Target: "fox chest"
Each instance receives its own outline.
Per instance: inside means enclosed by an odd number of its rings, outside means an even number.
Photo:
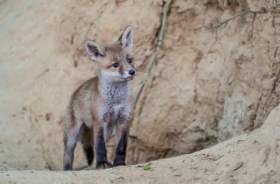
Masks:
[[[124,123],[129,117],[131,112],[131,108],[129,104],[125,103],[113,104],[108,103],[108,104],[103,105],[100,110],[101,111],[100,114],[103,121],[103,122],[108,123],[113,122],[120,123]]]
[[[108,123],[112,122],[123,123],[128,119],[131,113],[131,105],[128,99],[129,99],[130,93],[130,88],[128,84],[124,83],[125,84],[111,85],[107,85],[109,86],[102,88],[104,89],[100,92],[105,101],[99,110],[99,116],[102,120],[103,122]]]

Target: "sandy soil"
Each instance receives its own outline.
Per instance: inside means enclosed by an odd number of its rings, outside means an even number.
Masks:
[[[272,111],[262,127],[248,134],[244,134],[210,148],[194,153],[167,159],[158,160],[149,163],[102,170],[70,171],[69,172],[57,171],[1,171],[0,178],[1,183],[43,183],[110,183],[130,183],[134,184],[163,183],[199,183],[203,184],[209,183],[226,184],[267,184],[280,182],[280,105]],[[142,169],[147,165],[150,165],[151,169],[147,170]]]

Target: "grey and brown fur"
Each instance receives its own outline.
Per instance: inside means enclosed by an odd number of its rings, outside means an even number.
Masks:
[[[123,33],[117,42],[111,45],[105,46],[93,41],[85,40],[85,48],[90,58],[95,65],[97,76],[87,81],[83,84],[72,94],[65,118],[64,141],[64,147],[63,170],[73,170],[74,150],[78,141],[81,141],[87,160],[89,166],[93,163],[95,154],[96,169],[122,165],[125,165],[127,142],[129,132],[132,109],[132,102],[130,81],[135,75],[135,71],[133,51],[133,31],[131,26],[128,26]],[[106,143],[112,136],[114,129],[116,145],[115,156],[113,164],[108,161],[107,156]]]

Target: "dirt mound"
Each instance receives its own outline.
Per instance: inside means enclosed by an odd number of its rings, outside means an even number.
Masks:
[[[143,167],[149,164],[136,165],[96,171],[61,172],[53,171],[9,171],[0,173],[1,182],[8,183],[8,182],[23,183],[49,183],[53,182],[60,183],[85,183],[89,182],[100,183],[162,183],[214,183],[229,184],[244,183],[248,184],[275,183],[279,182],[280,178],[280,105],[271,112],[271,113],[261,128],[254,131],[248,135],[244,134],[219,144],[215,146],[195,153],[182,156],[150,162],[151,170],[144,170]]]

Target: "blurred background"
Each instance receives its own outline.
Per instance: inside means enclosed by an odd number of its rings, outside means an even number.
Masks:
[[[136,105],[127,154],[127,164],[135,164],[189,153],[206,148],[259,127],[273,108],[279,104],[280,86],[279,88],[280,62],[279,46],[280,22],[278,18],[280,9],[273,0],[171,0],[167,15],[165,34],[163,42],[148,79]],[[165,4],[164,0],[101,0],[0,0],[0,160],[0,170],[61,170],[63,150],[63,118],[72,92],[85,81],[95,75],[93,66],[84,49],[84,39],[91,39],[104,44],[114,43],[128,24],[134,27],[134,46],[138,75],[133,81],[133,94],[137,94],[146,69],[157,44]],[[79,144],[76,149],[74,167],[83,166],[86,162]],[[203,26],[212,27],[234,16],[247,12],[244,16],[239,16],[213,29],[200,28]],[[114,139],[107,144],[111,160],[113,155]],[[259,11],[265,13],[254,13],[250,11]]]

